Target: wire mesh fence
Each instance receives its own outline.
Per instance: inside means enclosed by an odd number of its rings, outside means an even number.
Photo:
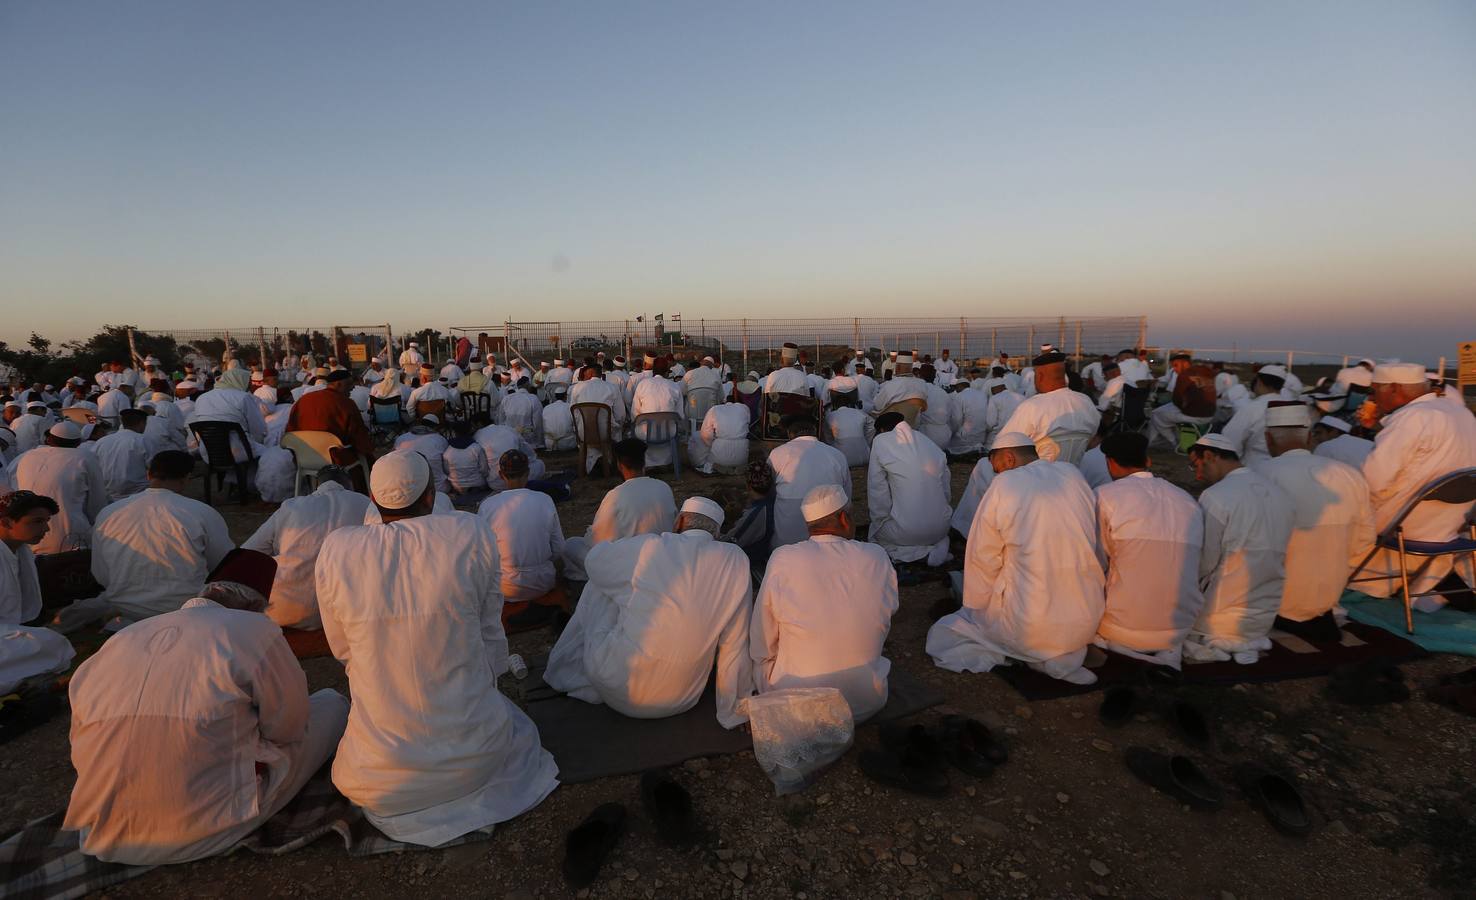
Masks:
[[[571,355],[577,357],[602,352],[636,357],[647,351],[712,355],[730,364],[752,369],[777,364],[782,346],[789,341],[812,353],[821,362],[860,349],[875,357],[896,350],[939,355],[945,349],[959,361],[995,359],[1001,353],[1028,358],[1036,354],[1041,343],[1050,343],[1071,356],[1087,356],[1140,346],[1146,337],[1147,317],[1056,317],[1052,318],[924,317],[783,319],[717,319],[666,316],[617,320],[507,321],[498,325],[452,327],[451,335],[468,338],[484,350],[501,354],[514,350],[531,362]]]

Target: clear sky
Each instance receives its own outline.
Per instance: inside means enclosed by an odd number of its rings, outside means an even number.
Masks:
[[[1476,3],[1415,0],[1256,2],[665,2],[277,2],[0,0],[0,338],[19,343],[33,329],[58,339],[87,334],[106,321],[175,328],[388,321],[406,327],[680,311],[695,316],[1148,314],[1154,341],[1366,352],[1432,360],[1476,335]]]

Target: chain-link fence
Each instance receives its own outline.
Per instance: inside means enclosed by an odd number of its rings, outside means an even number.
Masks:
[[[945,348],[956,361],[993,360],[1002,352],[1013,358],[1034,356],[1042,343],[1050,343],[1069,355],[1087,356],[1140,346],[1146,337],[1147,317],[1057,317],[1053,318],[923,317],[788,319],[714,319],[665,316],[619,320],[510,321],[497,325],[452,327],[451,335],[467,337],[483,349],[504,355],[510,348],[532,362],[558,357],[591,355],[599,351],[631,357],[658,350],[684,355],[720,355],[724,362],[747,369],[776,365],[785,342],[796,343],[822,362],[861,349],[876,357],[894,350],[911,351],[939,356]]]

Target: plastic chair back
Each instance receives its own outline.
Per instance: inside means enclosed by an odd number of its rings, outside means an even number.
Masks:
[[[689,431],[694,432],[699,431],[708,411],[718,403],[719,393],[716,388],[700,386],[688,389],[686,400],[686,415],[689,425]]]
[[[679,436],[681,417],[675,412],[663,411],[639,414],[635,419],[633,433],[649,444],[667,443],[670,447],[674,474],[679,477],[681,473],[679,447]]]
[[[401,410],[401,403],[399,397],[385,397],[370,396],[371,421],[374,425],[397,428],[402,425]]]
[[[1089,432],[1069,432],[1054,436],[1049,436],[1047,440],[1053,442],[1057,449],[1057,461],[1078,465],[1087,450],[1093,434]]]
[[[293,496],[299,496],[302,478],[306,475],[311,476],[332,463],[332,449],[344,446],[337,436],[327,432],[315,431],[297,431],[284,434],[280,446],[293,454],[296,465]]]
[[[60,410],[62,417],[79,425],[94,424],[97,420],[97,415],[92,411],[84,407],[71,407]]]
[[[613,458],[612,415],[611,408],[603,403],[581,402],[570,407],[574,422],[579,458],[579,472],[583,475],[589,471],[587,461],[590,448],[597,449],[600,455],[599,462],[604,474],[613,474],[614,463]]]
[[[435,415],[443,426],[446,422],[446,402],[443,398],[435,400],[424,400],[416,402],[413,414],[415,419],[421,419],[428,415]]]

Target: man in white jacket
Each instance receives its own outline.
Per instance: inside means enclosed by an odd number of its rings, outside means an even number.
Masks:
[[[754,607],[749,632],[755,680],[759,692],[798,687],[835,687],[843,693],[858,723],[879,712],[887,703],[890,662],[883,654],[891,622],[899,603],[896,573],[885,553],[874,544],[855,541],[847,496],[837,485],[822,485],[808,492],[801,507],[811,535],[808,540],[776,549],[771,556]]]
[[[771,451],[768,460],[774,472],[776,496],[773,547],[805,540],[809,535],[800,509],[804,496],[813,488],[825,484],[839,484],[849,497],[852,481],[846,457],[837,448],[818,442],[815,423],[807,417],[796,417],[785,424],[790,440]]]
[[[912,562],[926,557],[930,565],[941,565],[947,554],[947,535],[951,513],[950,492],[951,475],[945,454],[927,436],[909,427],[900,413],[893,412],[880,415],[868,465],[867,492],[871,522],[868,538],[882,547],[895,562]]]
[[[382,523],[341,529],[326,537],[315,574],[324,634],[333,653],[345,665],[354,704],[332,768],[335,786],[364,811],[369,822],[395,840],[432,847],[508,820],[538,805],[557,785],[557,766],[541,745],[534,722],[497,690],[496,678],[508,669],[507,641],[501,622],[500,565],[494,536],[481,519],[468,513],[431,514],[435,493],[429,466],[417,452],[396,450],[377,460],[369,478],[372,498]]]
[[[619,713],[636,718],[661,718],[685,712],[696,704],[716,667],[716,718],[725,729],[746,721],[740,702],[753,692],[753,674],[749,651],[751,581],[747,557],[737,546],[715,541],[723,520],[722,508],[707,498],[693,497],[684,503],[673,533],[639,536],[600,544],[590,550],[586,565],[590,580],[574,614],[550,654],[544,677],[548,685],[586,702],[607,704]]]
[[[719,403],[708,410],[699,429],[690,436],[688,444],[688,456],[694,467],[705,474],[736,474],[744,470],[748,464],[750,416],[749,408],[735,396],[730,396],[727,402]]]
[[[938,666],[954,671],[986,671],[1015,659],[1058,679],[1081,684],[1095,683],[1097,677],[1082,666],[1104,611],[1104,574],[1097,556],[1095,499],[1075,465],[1039,459],[1031,436],[1007,432],[997,439],[989,457],[997,474],[979,507],[968,535],[961,610],[938,620],[929,631],[925,648]]]

